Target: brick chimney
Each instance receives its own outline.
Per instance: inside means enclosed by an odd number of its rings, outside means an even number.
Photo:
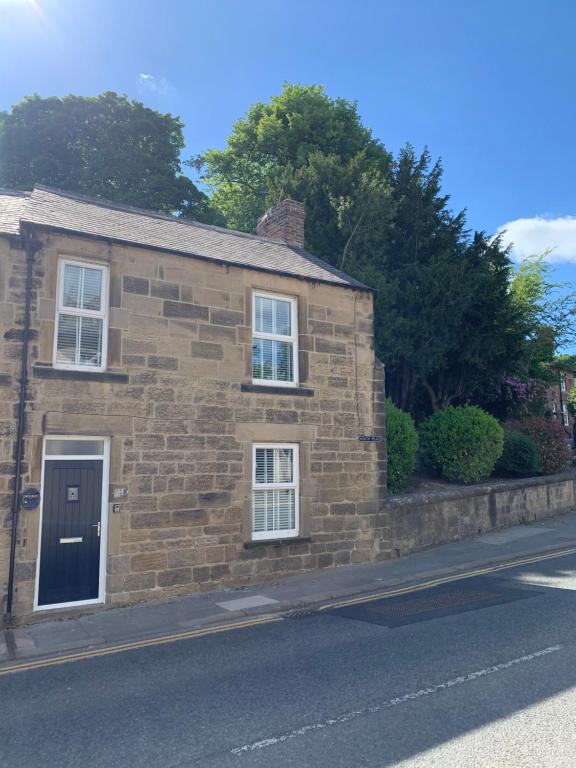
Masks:
[[[263,237],[281,241],[299,247],[304,248],[304,233],[305,211],[304,204],[290,199],[286,199],[267,210],[258,220],[256,226],[256,233]]]

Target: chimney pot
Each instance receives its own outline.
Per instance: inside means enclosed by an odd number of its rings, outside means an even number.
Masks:
[[[256,232],[260,236],[284,242],[288,244],[304,248],[304,234],[305,212],[304,204],[290,199],[286,199],[267,210],[257,221]]]

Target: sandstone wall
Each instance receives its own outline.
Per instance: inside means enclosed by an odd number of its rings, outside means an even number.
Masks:
[[[384,536],[374,537],[379,502],[385,488],[385,443],[359,443],[357,435],[382,430],[382,373],[375,365],[372,338],[372,296],[367,293],[137,248],[44,232],[34,271],[33,326],[23,485],[40,487],[43,437],[50,434],[111,436],[110,501],[120,501],[120,514],[109,514],[107,605],[115,605],[273,578],[277,575],[375,559],[389,548]],[[58,256],[110,264],[110,319],[107,373],[80,376],[51,369]],[[25,275],[25,255],[0,238],[0,393],[0,593],[6,585],[10,495]],[[277,544],[250,542],[251,445],[257,441],[300,443],[300,540]],[[257,288],[298,297],[301,387],[298,391],[268,394],[241,390],[251,382],[251,294]],[[16,612],[24,617],[32,611],[40,510],[22,511],[19,529]],[[114,495],[126,488],[126,498]]]
[[[485,483],[476,486],[410,494],[388,498],[382,505],[380,523],[386,548],[391,547],[393,555],[399,557],[412,552],[522,523],[528,523],[576,510],[575,473],[567,473],[562,475]]]

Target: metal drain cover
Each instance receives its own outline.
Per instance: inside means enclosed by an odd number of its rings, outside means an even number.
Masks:
[[[331,609],[325,612],[331,615],[392,627],[443,617],[528,598],[540,593],[540,590],[513,589],[501,584],[486,582],[482,583],[480,579],[474,579],[463,586],[447,585],[425,590],[407,595],[376,600],[360,604]]]
[[[295,609],[286,613],[283,615],[285,619],[299,619],[306,618],[312,616],[316,616],[321,614],[320,610],[312,608],[304,608],[300,609]]]
[[[381,615],[396,618],[408,617],[431,611],[455,607],[462,607],[473,603],[498,600],[502,595],[495,592],[458,589],[438,593],[434,591],[430,592],[423,592],[418,595],[398,600],[386,600],[372,605],[372,610],[376,611]]]

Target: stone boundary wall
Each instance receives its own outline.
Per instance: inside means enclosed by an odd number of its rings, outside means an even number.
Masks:
[[[421,492],[400,496],[390,497],[383,502],[380,509],[380,528],[383,538],[391,548],[389,555],[398,557],[420,550],[526,522],[532,522],[568,512],[576,508],[576,473],[572,471],[558,475],[514,480],[496,481],[470,487],[457,487],[453,489]]]

